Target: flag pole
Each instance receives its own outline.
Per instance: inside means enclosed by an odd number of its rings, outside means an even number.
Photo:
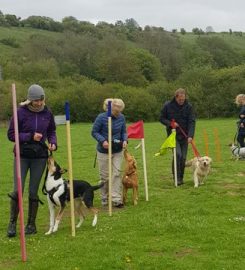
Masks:
[[[111,110],[111,101],[108,101],[108,109],[107,113],[108,117],[108,145],[109,143],[108,152],[108,169],[109,173],[108,190],[108,200],[109,212],[109,216],[112,216],[112,127]]]
[[[178,185],[177,180],[177,159],[176,144],[174,148],[173,147],[174,157],[174,173],[175,187],[179,186]],[[175,132],[177,131],[174,129],[172,129],[172,133]]]
[[[144,138],[141,139],[142,145],[142,152],[143,162],[144,176],[145,192],[146,201],[148,201],[149,200],[148,195],[148,186],[147,175],[146,162],[145,147],[145,143]]]
[[[66,123],[67,142],[68,158],[68,170],[69,178],[70,194],[71,218],[72,236],[75,236],[75,224],[74,205],[74,201],[73,182],[72,161],[71,144],[70,123],[70,109],[69,102],[65,102]]]
[[[16,157],[15,155],[16,161],[16,172],[17,178],[18,198],[18,204],[20,216],[20,240],[21,250],[22,262],[26,262],[27,259],[26,252],[25,235],[24,230],[24,213],[23,208],[22,187],[21,176],[20,155],[19,135],[18,124],[17,108],[16,95],[16,88],[14,82],[12,85],[12,90],[13,110],[14,127],[15,133],[15,147]]]

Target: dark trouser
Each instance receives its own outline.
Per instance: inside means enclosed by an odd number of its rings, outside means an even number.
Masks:
[[[176,146],[177,164],[177,178],[178,184],[184,183],[183,182],[185,168],[185,165],[188,148],[188,141],[184,139],[185,140],[176,140]],[[172,171],[174,179],[175,179],[174,174],[174,159],[172,162]]]
[[[28,171],[30,171],[29,194],[29,202],[28,219],[27,223],[26,232],[28,234],[36,233],[35,221],[38,209],[38,202],[39,200],[38,195],[38,191],[42,176],[46,166],[47,158],[41,159],[24,159],[22,157],[20,161],[21,165],[21,171],[22,193],[24,192],[25,181]],[[10,206],[10,221],[8,229],[8,237],[12,237],[16,235],[16,223],[19,211],[18,206],[18,191],[16,167],[16,160],[14,160],[14,192],[10,195],[11,199]]]
[[[21,171],[22,189],[22,193],[24,190],[25,182],[28,171],[30,171],[29,193],[29,197],[32,198],[36,198],[38,195],[38,190],[41,180],[44,171],[46,166],[46,162],[47,160],[46,158],[38,159],[27,159],[21,158],[20,163],[21,161]],[[14,192],[18,190],[17,187],[16,163],[16,160],[14,160]]]
[[[244,138],[245,140],[245,132],[243,131],[244,132],[239,131],[238,133],[237,140],[238,144],[239,142],[240,147],[245,147]]]

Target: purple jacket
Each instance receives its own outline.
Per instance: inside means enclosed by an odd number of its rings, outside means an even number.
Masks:
[[[57,145],[56,131],[56,127],[53,115],[49,109],[45,106],[44,110],[40,112],[33,112],[29,110],[27,106],[22,106],[17,109],[18,120],[19,138],[20,144],[25,142],[29,142],[33,140],[34,133],[37,132],[43,135],[41,142],[45,142],[47,139],[49,143]],[[14,142],[15,140],[14,121],[12,117],[9,127],[7,136],[9,140]]]

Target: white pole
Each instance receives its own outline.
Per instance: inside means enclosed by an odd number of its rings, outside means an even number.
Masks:
[[[141,139],[142,143],[142,152],[143,162],[144,176],[145,192],[146,201],[148,201],[149,200],[148,195],[148,187],[147,174],[146,163],[145,148],[145,143],[144,138]]]
[[[177,180],[177,158],[176,147],[172,149],[174,149],[174,173],[175,183],[175,187],[179,186],[178,185]],[[174,129],[172,129],[172,133],[175,132],[177,131]]]

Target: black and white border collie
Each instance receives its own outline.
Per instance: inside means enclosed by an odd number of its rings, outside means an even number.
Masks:
[[[42,191],[47,197],[50,214],[50,224],[49,231],[45,233],[48,235],[57,231],[60,222],[67,202],[70,201],[69,182],[64,180],[61,175],[67,171],[62,169],[55,161],[52,155],[47,159],[47,170],[45,180]],[[73,180],[73,187],[75,211],[80,219],[79,223],[75,226],[78,228],[81,226],[85,218],[82,208],[83,204],[92,212],[94,216],[92,226],[94,226],[97,224],[97,220],[98,210],[93,207],[94,191],[102,187],[104,183],[95,186],[91,186],[88,182],[81,180]],[[55,218],[55,208],[57,205],[59,208],[59,212]]]

